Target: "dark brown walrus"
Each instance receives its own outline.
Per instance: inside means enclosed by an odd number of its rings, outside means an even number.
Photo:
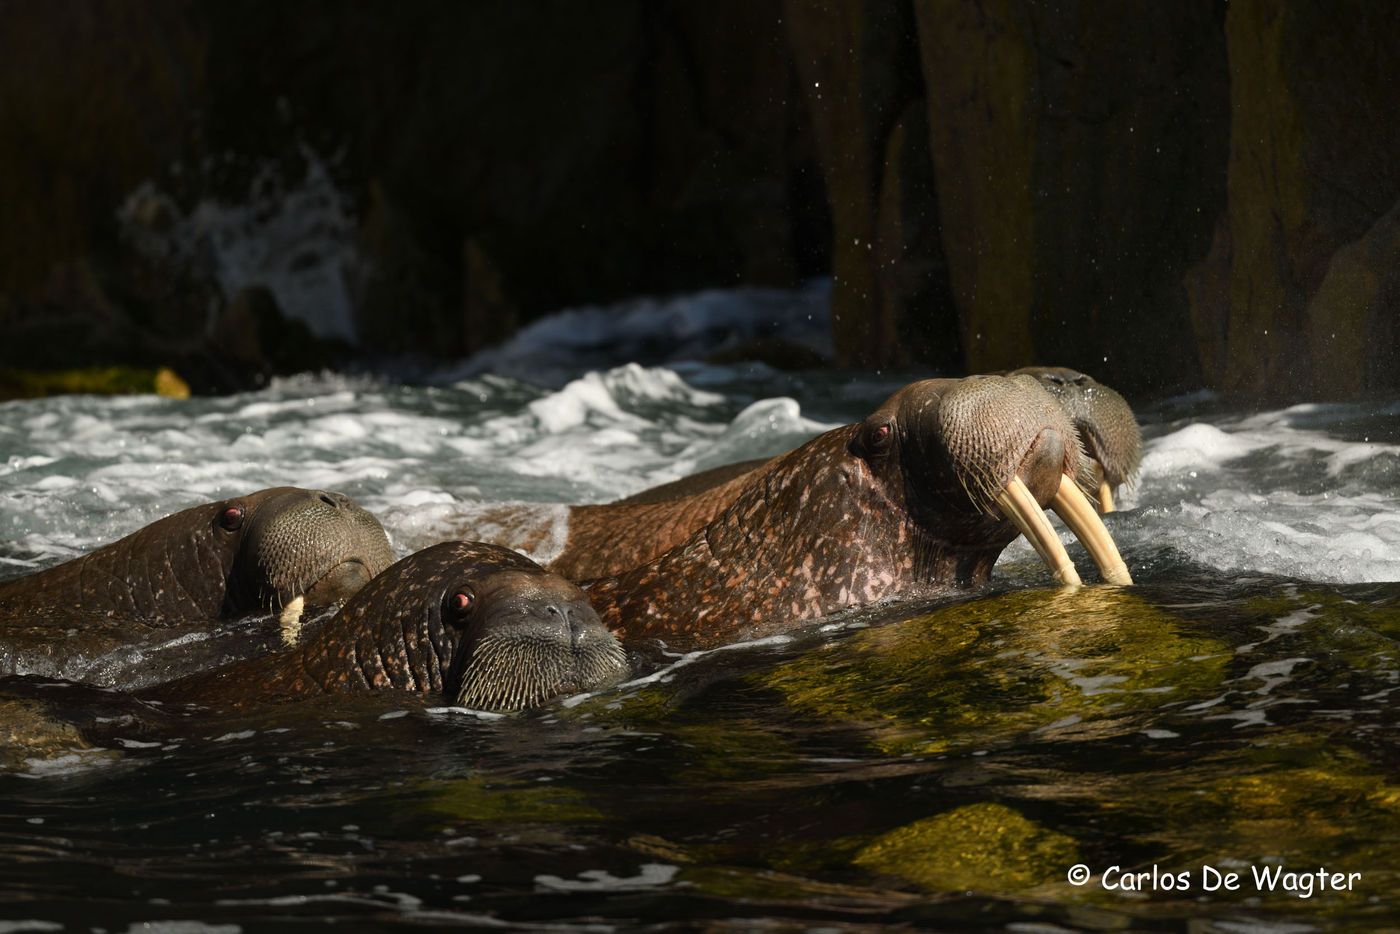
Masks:
[[[754,471],[771,461],[753,460],[714,468],[605,504],[557,507],[558,515],[533,504],[485,504],[475,511],[470,521],[452,526],[453,534],[496,540],[534,552],[553,571],[577,581],[619,574],[637,567],[680,544],[726,509],[745,489]],[[1112,492],[1133,474],[1140,455],[1140,438],[1131,410],[1118,394],[1076,371],[1052,367],[1035,367],[1016,372],[1035,377],[1055,398],[1074,426],[1098,477],[1081,476],[1086,486],[1097,490],[1102,511],[1112,510]],[[555,537],[561,541],[552,555],[547,543]]]
[[[1074,430],[1065,414],[1033,377],[1023,375],[923,381],[904,387],[863,422],[835,429],[733,481],[743,487],[715,517],[681,543],[642,567],[593,582],[587,591],[605,624],[627,639],[655,637],[694,648],[771,634],[843,609],[909,594],[984,583],[1001,551],[1022,531],[1061,582],[1077,585],[1079,577],[1041,508],[1051,504],[1085,545],[1107,582],[1132,583],[1114,544],[1075,481],[1083,466]]]
[[[157,521],[109,545],[58,566],[0,584],[0,614],[11,618],[30,613],[52,616],[67,612],[147,619],[202,619],[227,618],[251,612],[282,612],[285,618],[299,616],[303,606],[326,606],[340,602],[393,562],[393,554],[380,522],[343,494],[285,486],[187,509]]]
[[[337,615],[293,648],[206,671],[142,692],[147,699],[221,706],[275,702],[322,695],[391,690],[438,695],[450,703],[477,709],[504,710],[536,706],[559,696],[600,688],[620,681],[629,671],[622,645],[603,627],[582,590],[517,553],[488,543],[447,542],[410,555],[380,574],[344,605]]]

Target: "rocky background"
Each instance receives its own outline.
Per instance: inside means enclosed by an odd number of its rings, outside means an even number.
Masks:
[[[172,366],[199,390],[235,389],[273,373],[387,356],[458,357],[499,341],[522,323],[568,306],[735,284],[787,285],[830,274],[836,364],[977,372],[1043,361],[1079,367],[1135,396],[1206,386],[1258,400],[1341,398],[1400,387],[1395,314],[1400,282],[1400,6],[1364,2],[919,0],[370,2],[0,0],[0,367]],[[319,325],[289,318],[258,270],[332,269],[321,304],[344,313]],[[233,253],[229,216],[251,230],[277,232],[260,257]]]

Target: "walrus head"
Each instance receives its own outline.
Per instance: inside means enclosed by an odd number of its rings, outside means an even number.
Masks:
[[[1012,372],[1033,376],[1056,399],[1076,429],[1082,446],[1094,470],[1091,492],[1097,496],[1100,512],[1113,512],[1113,496],[1121,485],[1132,483],[1141,458],[1141,440],[1139,428],[1130,407],[1120,394],[1083,373],[1065,367],[1028,367]]]
[[[1063,408],[1029,375],[1010,375],[920,381],[902,388],[859,425],[850,451],[867,465],[878,485],[901,503],[911,519],[929,536],[954,552],[994,558],[1018,532],[1024,533],[1056,577],[1064,583],[1079,584],[1078,575],[1041,509],[1050,505],[1083,542],[1108,582],[1132,583],[1121,557],[1076,484],[1086,469],[1074,426]]]
[[[486,710],[513,710],[537,706],[553,698],[604,687],[621,680],[629,671],[626,654],[616,638],[604,628],[584,593],[571,582],[549,572],[518,552],[490,543],[448,542],[429,547],[400,561],[358,595],[341,616],[363,613],[363,608],[403,617],[402,624],[378,625],[388,634],[374,648],[380,659],[394,659],[398,641],[418,627],[422,635],[411,639],[401,658],[412,668],[423,655],[414,645],[431,644],[439,670],[413,674],[410,683],[436,684],[457,705]],[[397,685],[402,674],[390,671],[387,679]]]
[[[78,612],[153,620],[178,620],[227,618],[255,612],[282,611],[284,622],[300,616],[303,604],[324,605],[340,602],[393,561],[388,539],[376,519],[342,494],[281,487],[189,508],[167,516],[97,550],[24,577],[0,583],[0,610],[12,612]]]
[[[211,506],[211,534],[222,548],[234,550],[225,603],[227,615],[260,610],[281,611],[299,616],[303,606],[317,607],[341,603],[394,561],[386,533],[376,518],[342,493],[286,487],[269,489]]]
[[[581,692],[618,681],[626,672],[626,657],[619,642],[603,626],[585,594],[571,582],[537,568],[504,569],[451,590],[444,611],[464,632],[454,667],[455,703],[466,707],[495,710],[529,708],[553,697]]]
[[[358,672],[373,686],[389,685],[439,690],[455,704],[482,710],[511,710],[537,706],[553,698],[603,687],[621,680],[629,670],[623,646],[603,626],[582,590],[513,550],[487,543],[446,541],[402,559],[368,585],[314,638],[339,655],[339,646],[357,642]],[[318,649],[309,646],[307,668],[316,670]],[[382,672],[366,672],[364,659],[372,657]]]

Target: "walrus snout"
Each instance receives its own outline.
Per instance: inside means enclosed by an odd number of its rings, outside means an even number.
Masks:
[[[465,662],[455,700],[462,706],[490,710],[515,710],[539,705],[555,697],[602,688],[621,680],[630,671],[624,649],[613,634],[605,628],[592,604],[579,588],[563,578],[543,572],[508,571],[499,573],[489,589],[479,589],[478,596],[486,606],[461,646]]]
[[[1039,505],[1048,505],[1059,488],[1059,481],[1066,459],[1066,441],[1060,430],[1048,426],[1036,436],[1028,452],[1015,471],[1015,475],[1023,481]]]
[[[939,430],[972,502],[993,506],[1023,533],[1059,582],[1076,586],[1082,581],[1042,509],[1049,504],[1086,547],[1106,582],[1126,584],[1133,582],[1110,536],[1076,484],[1084,468],[1077,432],[1065,411],[1034,376],[1022,374],[1005,377],[987,376],[959,381],[943,393]]]
[[[394,562],[388,539],[377,519],[343,493],[289,488],[275,491],[245,521],[242,541],[235,564],[235,593],[240,609],[289,609],[299,616],[300,606],[326,606],[342,602]]]
[[[601,628],[601,624],[593,607],[584,597],[583,599],[553,601],[545,604],[542,611],[551,619],[556,620],[561,629],[561,635],[565,635],[572,641],[577,641],[580,636],[591,628]]]
[[[1131,408],[1121,395],[1084,373],[1064,367],[1028,367],[1012,372],[1036,378],[1064,410],[1074,426],[1095,474],[1090,490],[1097,493],[1099,510],[1104,513],[1114,511],[1113,496],[1118,487],[1132,482],[1141,458],[1141,440],[1140,431]]]

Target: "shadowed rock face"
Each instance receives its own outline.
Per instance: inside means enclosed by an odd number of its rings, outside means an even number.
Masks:
[[[394,560],[386,535],[376,519],[343,494],[283,486],[191,508],[162,519],[92,553],[26,577],[0,583],[0,615],[78,613],[151,619],[230,617],[252,612],[279,611],[298,601],[313,607],[341,602]]]
[[[490,544],[448,541],[402,559],[367,585],[330,620],[298,646],[172,682],[146,692],[147,698],[218,706],[287,701],[310,696],[389,690],[436,695],[448,702],[480,709],[517,709],[541,704],[553,698],[614,684],[628,673],[627,659],[619,643],[602,625],[581,589],[515,552]]]
[[[998,555],[1016,536],[1027,516],[1011,520],[1004,491],[1018,487],[1027,493],[1034,511],[1064,495],[1081,466],[1073,428],[1064,413],[1031,376],[990,377],[916,382],[899,391],[863,422],[835,429],[733,481],[743,488],[714,518],[681,543],[644,566],[594,582],[588,592],[605,623],[628,639],[653,636],[690,645],[707,645],[769,634],[850,607],[898,596],[985,583]]]

